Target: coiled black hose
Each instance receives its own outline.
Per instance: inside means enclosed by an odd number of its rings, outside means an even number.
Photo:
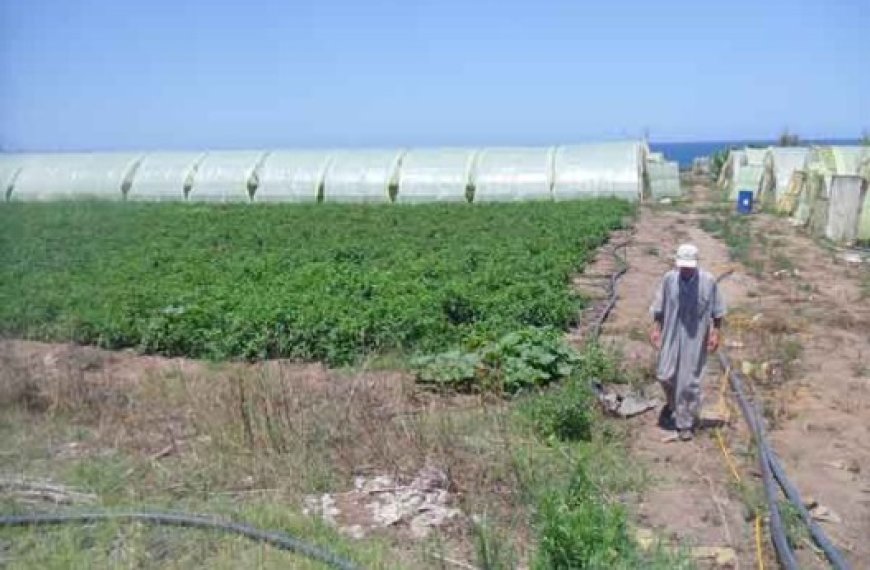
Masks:
[[[328,551],[286,534],[261,530],[247,524],[227,522],[213,518],[195,515],[167,513],[129,512],[120,513],[102,512],[100,513],[65,514],[33,514],[0,516],[0,527],[22,527],[66,524],[71,523],[92,523],[112,520],[135,521],[164,526],[186,527],[213,530],[240,535],[252,540],[268,544],[276,548],[292,552],[323,563],[338,570],[358,570],[359,566]]]

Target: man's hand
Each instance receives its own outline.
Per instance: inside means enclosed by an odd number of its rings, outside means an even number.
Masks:
[[[659,324],[655,323],[652,328],[650,332],[650,341],[657,350],[661,350],[661,328]]]
[[[712,328],[710,332],[708,337],[707,348],[709,352],[715,352],[718,348],[720,344],[720,333],[718,328]]]

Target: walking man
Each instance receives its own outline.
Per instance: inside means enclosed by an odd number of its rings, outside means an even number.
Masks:
[[[699,419],[701,403],[701,379],[703,375],[708,351],[713,352],[719,347],[722,318],[727,310],[714,276],[698,267],[699,255],[697,247],[691,244],[679,245],[675,258],[675,268],[667,272],[662,279],[650,310],[654,322],[650,338],[658,352],[657,377],[664,390],[667,402],[662,413],[662,420],[677,429],[681,441],[691,440]]]

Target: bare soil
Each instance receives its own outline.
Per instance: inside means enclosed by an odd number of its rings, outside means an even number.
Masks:
[[[753,397],[762,402],[772,444],[804,497],[834,513],[822,525],[856,569],[870,567],[870,438],[870,303],[866,291],[867,268],[846,265],[832,250],[820,245],[784,220],[767,214],[754,214],[748,226],[752,245],[745,260],[733,260],[726,244],[701,229],[701,222],[713,215],[730,215],[704,181],[693,181],[690,192],[691,202],[677,207],[643,206],[625,253],[630,268],[618,286],[618,302],[602,332],[602,340],[622,352],[627,369],[638,389],[651,395],[661,395],[654,381],[654,350],[646,338],[650,322],[648,311],[658,279],[671,266],[670,257],[679,243],[693,242],[701,249],[702,266],[716,275],[732,272],[721,283],[730,309],[723,343],[733,360],[751,376]],[[691,443],[666,442],[668,433],[658,426],[658,413],[651,412],[630,421],[633,456],[652,479],[647,491],[632,505],[638,524],[681,546],[727,546],[737,551],[739,567],[751,567],[757,563],[752,512],[761,502],[759,473],[748,432],[727,391],[722,391],[722,372],[713,357],[708,362],[702,417],[713,426],[725,421],[720,431],[726,452],[735,458],[740,482],[736,481],[713,429],[702,430]],[[603,297],[606,276],[617,267],[612,256],[603,252],[576,283],[581,290]],[[804,536],[796,535],[798,560],[806,568],[828,567]],[[768,563],[775,563],[766,533],[763,556]]]

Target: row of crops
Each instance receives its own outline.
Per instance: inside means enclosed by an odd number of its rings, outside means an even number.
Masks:
[[[8,201],[31,201],[82,198],[141,201],[274,202],[401,202],[405,203],[564,200],[613,196],[634,201],[648,193],[647,146],[643,141],[622,141],[572,146],[495,148],[457,148],[323,151],[307,150],[119,153],[0,154],[0,190]]]
[[[449,204],[428,204],[410,208],[373,205],[224,205],[74,201],[42,203],[10,203],[0,208],[0,335],[50,340],[68,340],[114,348],[130,347],[153,353],[213,358],[286,357],[346,364],[372,353],[432,353],[493,338],[528,326],[565,328],[575,321],[584,302],[570,291],[570,277],[633,209],[625,200],[605,199],[559,203],[481,204],[472,207]]]

